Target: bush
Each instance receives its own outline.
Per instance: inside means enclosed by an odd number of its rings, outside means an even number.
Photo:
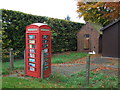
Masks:
[[[76,46],[77,41],[76,38],[76,34],[80,28],[81,28],[83,24],[69,21],[65,20],[50,18],[42,16],[37,16],[29,14],[27,14],[17,11],[8,10],[2,9],[2,28],[3,26],[2,31],[3,35],[2,36],[3,44],[2,48],[4,49],[13,48],[14,50],[18,50],[19,52],[23,52],[25,48],[25,36],[26,26],[31,24],[34,23],[42,23],[44,22],[49,25],[52,29],[52,52],[57,52],[72,51],[76,50]]]

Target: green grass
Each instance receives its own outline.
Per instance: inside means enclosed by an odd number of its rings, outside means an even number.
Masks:
[[[60,63],[71,62],[77,59],[82,58],[88,55],[86,54],[88,53],[84,53],[74,52],[69,52],[71,53],[67,53],[62,55],[53,55],[52,58],[52,63]]]
[[[69,53],[68,53],[60,55],[61,54],[57,55],[53,55],[52,58],[52,63],[58,63],[71,62],[75,60],[83,57],[87,55],[86,53],[71,52]],[[15,60],[14,62],[14,66],[15,68],[13,69],[17,70],[25,68],[24,67],[24,60]],[[10,73],[10,69],[9,66],[10,68],[9,62],[6,62],[2,63],[2,74],[5,74],[3,75],[8,74]]]
[[[0,90],[2,87],[2,77],[0,75]]]
[[[118,81],[117,77],[115,77],[107,75],[101,73],[97,73],[91,72],[90,80],[90,84],[88,87],[86,84],[85,71],[81,71],[81,72],[75,74],[71,74],[69,77],[56,73],[54,73],[48,78],[43,79],[43,80],[36,78],[28,77],[30,78],[25,78],[9,77],[3,77],[3,88],[119,88],[117,87]]]
[[[60,74],[58,73],[52,73],[52,75],[48,78],[46,78],[42,80],[37,78],[29,77],[22,78],[14,77],[3,77],[2,80],[3,80],[2,82],[3,88],[117,88],[118,80],[118,78],[114,76],[106,75],[102,73],[97,73],[91,72],[90,79],[90,84],[88,87],[86,84],[86,79],[85,75],[86,77],[85,71],[81,71],[78,73],[72,74],[68,77]],[[70,53],[55,55],[53,55],[52,59],[52,63],[59,63],[70,62],[83,57],[87,55],[86,53],[80,53],[74,52],[70,52]],[[23,69],[24,67],[24,62],[23,60],[19,60],[14,62],[15,68],[15,70]],[[2,65],[2,71],[3,69],[2,73],[4,74],[8,74],[10,73],[9,66],[9,62],[4,62]]]
[[[6,88],[56,88],[60,86],[56,85],[58,84],[52,83],[46,80],[42,80],[34,78],[25,79],[21,78],[13,77],[3,77],[3,85],[2,83],[3,86],[1,87]],[[12,80],[12,84],[11,82]]]
[[[9,74],[10,72],[10,63],[9,62],[5,62],[3,63],[2,64],[2,74]],[[22,60],[17,60],[19,61],[14,61],[14,69],[17,70],[24,69],[24,61]]]

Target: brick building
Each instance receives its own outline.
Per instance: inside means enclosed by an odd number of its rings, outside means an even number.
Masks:
[[[83,26],[77,34],[77,51],[80,52],[84,52],[95,51],[97,53],[101,53],[101,49],[102,51],[101,46],[102,46],[101,41],[102,39],[101,38],[102,34],[101,36],[102,32],[99,30],[103,27],[102,26],[94,23],[87,22],[86,25]]]

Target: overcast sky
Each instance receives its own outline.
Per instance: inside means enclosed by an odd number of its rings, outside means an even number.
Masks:
[[[32,15],[46,16],[55,18],[64,19],[68,14],[71,18],[71,21],[84,23],[84,22],[83,18],[79,19],[78,16],[77,11],[76,13],[77,7],[77,1],[75,0],[1,0],[1,3],[0,8],[2,9],[6,9],[20,11],[25,13],[34,14]]]

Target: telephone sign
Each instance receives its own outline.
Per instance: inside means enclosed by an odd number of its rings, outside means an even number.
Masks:
[[[45,77],[49,77],[51,73],[51,27],[45,24],[41,23],[34,23],[32,24],[27,26],[26,29],[26,75],[29,76],[40,78]]]

